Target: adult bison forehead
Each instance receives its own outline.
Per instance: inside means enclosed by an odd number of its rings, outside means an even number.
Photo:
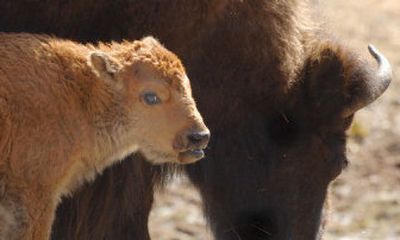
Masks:
[[[223,119],[218,123],[212,122],[214,138],[210,146],[208,158],[197,166],[188,166],[189,174],[200,187],[211,220],[215,221],[212,225],[218,239],[261,239],[316,239],[322,220],[322,211],[329,183],[338,176],[347,164],[346,153],[346,130],[350,125],[355,112],[373,101],[385,91],[391,81],[391,70],[390,65],[384,56],[370,45],[369,50],[372,56],[370,60],[361,58],[353,51],[333,42],[321,42],[320,46],[316,45],[309,52],[300,78],[281,102],[272,107],[269,103],[259,105],[271,107],[263,110],[258,107],[252,108],[243,103],[236,104],[236,112],[227,112],[219,117]]]

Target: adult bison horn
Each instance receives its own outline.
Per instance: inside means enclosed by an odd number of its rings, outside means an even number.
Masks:
[[[343,117],[347,117],[349,116],[358,110],[366,106],[376,100],[379,96],[383,94],[390,84],[392,77],[392,68],[389,62],[384,55],[377,50],[373,45],[369,45],[368,49],[370,53],[378,63],[378,67],[377,71],[369,75],[362,85],[357,87],[356,96],[353,96],[352,101],[346,107],[343,112]]]

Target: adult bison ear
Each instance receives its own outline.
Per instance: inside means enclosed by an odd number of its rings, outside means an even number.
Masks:
[[[392,74],[390,63],[376,48],[371,45],[368,48],[370,53],[377,63],[377,68],[376,63],[363,59],[352,52],[338,45],[330,43],[321,44],[321,45],[311,53],[307,61],[304,81],[306,89],[307,98],[314,110],[320,114],[339,114],[344,118],[351,116],[355,112],[371,103],[379,97],[387,88],[391,82]]]
[[[89,60],[88,58],[89,66],[91,66],[93,72],[97,75],[102,78],[109,79],[114,79],[115,75],[120,69],[121,68],[119,63],[113,58],[107,54],[103,52],[98,51],[94,51],[89,54]]]

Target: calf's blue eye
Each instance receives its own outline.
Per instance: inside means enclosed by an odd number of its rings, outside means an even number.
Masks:
[[[145,92],[143,95],[143,100],[146,104],[151,105],[155,105],[160,103],[161,102],[158,96],[153,92]]]

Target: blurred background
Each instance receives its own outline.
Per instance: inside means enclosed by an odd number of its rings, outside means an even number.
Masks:
[[[332,185],[330,197],[331,208],[324,238],[326,240],[400,240],[400,80],[399,76],[400,72],[400,0],[313,0],[315,12],[328,31],[337,36],[347,44],[367,54],[367,45],[372,42],[389,60],[393,64],[394,77],[391,87],[379,100],[369,107],[357,113],[354,123],[349,132],[348,154],[350,165]],[[176,179],[163,191],[157,193],[155,205],[150,217],[150,230],[152,239],[163,240],[213,240],[201,211],[201,200],[198,194],[186,179]]]

